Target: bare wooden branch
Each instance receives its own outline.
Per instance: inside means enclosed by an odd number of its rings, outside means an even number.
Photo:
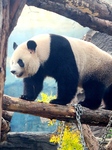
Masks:
[[[90,125],[83,124],[82,126],[84,137],[86,143],[88,148],[90,149],[88,150],[98,150],[99,149],[99,145],[98,141],[93,134],[89,126]]]
[[[68,1],[66,0],[62,1],[56,0],[51,0],[47,1],[43,0],[31,0],[33,1],[27,0],[27,4],[30,5],[36,6],[36,7],[51,11],[66,17],[75,20],[73,21],[77,21],[80,24],[85,27],[88,27],[94,30],[99,30],[97,31],[108,33],[106,34],[112,35],[112,22],[107,20],[100,19],[96,17],[90,15],[86,13],[81,12],[79,9],[74,6],[73,8],[73,5],[67,4]]]
[[[5,74],[6,59],[6,55],[7,41],[8,36],[9,22],[9,5],[10,1],[6,0],[2,1],[4,0],[0,1],[0,12],[1,16],[0,17],[1,17],[0,22],[0,119],[2,115],[2,100],[4,88]],[[0,130],[1,128],[1,118],[0,120]],[[1,134],[0,135],[0,141],[1,139]],[[1,129],[0,132],[1,133]]]
[[[89,0],[89,3],[88,0],[73,0],[72,5],[77,7],[79,9],[84,13],[87,13],[95,17],[96,17],[107,20],[112,21],[112,6],[105,2],[101,0],[96,0],[92,1],[94,0]],[[68,1],[69,5],[71,1]]]
[[[47,118],[51,119],[55,119],[69,121],[75,120],[75,118],[76,116],[74,107],[70,106],[65,106],[49,104],[46,103],[34,102],[22,100],[18,98],[10,97],[6,95],[4,95],[3,98],[3,108],[4,110],[13,111],[30,114]],[[85,124],[101,126],[106,126],[108,123],[109,119],[112,114],[112,112],[107,110],[102,110],[102,109],[94,111],[90,110],[91,109],[85,108],[83,106],[83,115],[81,117],[81,122]]]

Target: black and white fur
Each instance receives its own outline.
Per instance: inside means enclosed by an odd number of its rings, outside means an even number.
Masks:
[[[57,94],[57,99],[51,101],[51,103],[65,105],[71,101],[74,97],[77,91],[78,86],[83,88],[85,93],[85,100],[82,102],[80,104],[91,109],[97,109],[100,105],[103,97],[106,109],[112,109],[112,86],[110,86],[112,82],[112,57],[108,54],[97,47],[93,44],[82,40],[73,38],[50,34],[44,34],[46,35],[41,35],[34,37],[28,41],[23,43],[17,47],[12,56],[10,64],[11,64],[11,72],[18,77],[23,78],[24,86],[24,90],[23,94],[20,98],[27,100],[35,100],[40,92],[42,91],[43,85],[43,81],[47,75],[48,76],[53,77],[57,82],[58,87]]]

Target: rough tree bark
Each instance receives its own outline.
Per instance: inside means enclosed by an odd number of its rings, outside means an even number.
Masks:
[[[18,98],[10,97],[6,95],[4,95],[3,98],[3,109],[5,110],[19,112],[30,114],[47,118],[52,119],[56,119],[60,120],[71,121],[75,120],[76,116],[76,113],[74,107],[70,106],[66,106],[56,105],[49,104],[37,102],[34,102],[22,100]],[[112,112],[107,110],[99,110],[93,111],[87,108],[84,108],[83,106],[83,115],[81,117],[81,121],[82,123],[91,125],[106,126],[108,124],[110,116],[112,115]]]
[[[43,0],[31,0],[33,1],[27,0],[27,5],[30,5],[47,10],[51,11],[64,16],[73,20],[77,22],[82,25],[82,26],[91,28],[92,29],[97,30],[101,32],[104,32],[110,35],[112,35],[112,22],[107,20],[101,19],[88,14],[89,13],[84,13],[77,8],[75,6],[75,2],[73,5],[73,1],[75,0],[70,1],[68,0],[59,1],[61,0],[47,0],[49,1]],[[103,10],[105,10],[105,6],[102,1],[101,5]],[[110,11],[111,6],[108,5],[109,11]],[[83,2],[87,3],[86,1],[88,0],[83,0]],[[92,7],[90,2],[90,5],[88,5]],[[96,0],[95,2],[97,2]],[[110,14],[109,16],[111,16]],[[100,18],[100,15],[99,16]]]
[[[75,107],[69,106],[64,106],[48,104],[36,102],[33,102],[22,100],[18,98],[11,97],[4,95],[3,98],[3,108],[10,111],[14,111],[19,112],[26,113],[30,114],[47,118],[54,119],[69,121],[70,122],[74,120],[74,122],[76,122],[75,117],[76,119],[76,112],[74,108]],[[89,125],[93,125],[106,126],[108,123],[109,119],[112,114],[110,111],[104,110],[99,110],[93,111],[89,109],[83,107],[83,114],[81,117],[81,123],[89,124]],[[99,148],[99,144],[97,140],[91,131],[90,127],[87,125],[85,125],[83,124],[82,126],[84,138],[89,149],[92,150],[98,150]],[[110,143],[108,146],[109,149],[110,145]]]
[[[98,18],[107,20],[112,21],[112,6],[105,2],[101,0],[93,0],[95,1],[91,0],[73,0],[73,6],[75,6],[79,9],[84,13],[90,14],[91,15],[95,17],[99,17]]]
[[[83,131],[84,139],[89,150],[98,150],[99,148],[99,143],[95,136],[93,134],[89,126],[90,125],[83,124],[82,127]]]
[[[15,25],[20,14],[26,2],[26,0],[20,1],[22,0],[0,0],[0,118],[1,118],[2,112],[2,107],[1,109],[2,104],[2,100],[4,88],[5,76],[6,61],[7,51],[7,44],[8,38]],[[0,120],[0,130],[1,128],[1,119]],[[0,137],[1,139],[1,135],[0,133]]]
[[[0,118],[1,118],[2,112],[2,107],[1,109],[2,103],[2,99],[4,87],[5,76],[5,72],[6,58],[7,41],[8,37],[9,23],[9,4],[8,0],[3,0],[5,1],[0,1]],[[1,128],[1,119],[0,120],[0,130]],[[1,134],[0,137],[1,139]]]
[[[1,120],[2,123],[1,132],[2,137],[1,135],[1,141],[5,141],[7,138],[7,134],[10,130],[9,122],[7,121],[3,118]]]

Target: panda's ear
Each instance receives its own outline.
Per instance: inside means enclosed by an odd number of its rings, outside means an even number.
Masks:
[[[14,41],[13,44],[13,49],[15,50],[18,46]]]
[[[32,40],[29,40],[27,43],[27,47],[30,51],[31,50],[35,51],[37,46],[36,42]]]

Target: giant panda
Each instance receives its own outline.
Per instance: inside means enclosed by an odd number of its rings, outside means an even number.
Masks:
[[[52,77],[56,80],[57,84],[57,98],[50,101],[50,103],[55,104],[65,105],[69,103],[74,97],[77,91],[77,87],[82,87],[85,93],[85,97],[84,101],[81,101],[80,104],[85,107],[92,109],[97,109],[100,105],[103,98],[105,105],[106,109],[112,110],[112,60],[112,56],[103,51],[93,44],[82,40],[70,37],[57,35],[53,34],[43,34],[34,37],[18,46],[15,43],[14,46],[15,50],[11,58],[10,65],[11,69],[10,70],[12,74],[19,78],[23,78],[24,88],[23,95],[19,98],[32,101],[36,99],[39,93],[42,91],[44,79],[48,76]]]

